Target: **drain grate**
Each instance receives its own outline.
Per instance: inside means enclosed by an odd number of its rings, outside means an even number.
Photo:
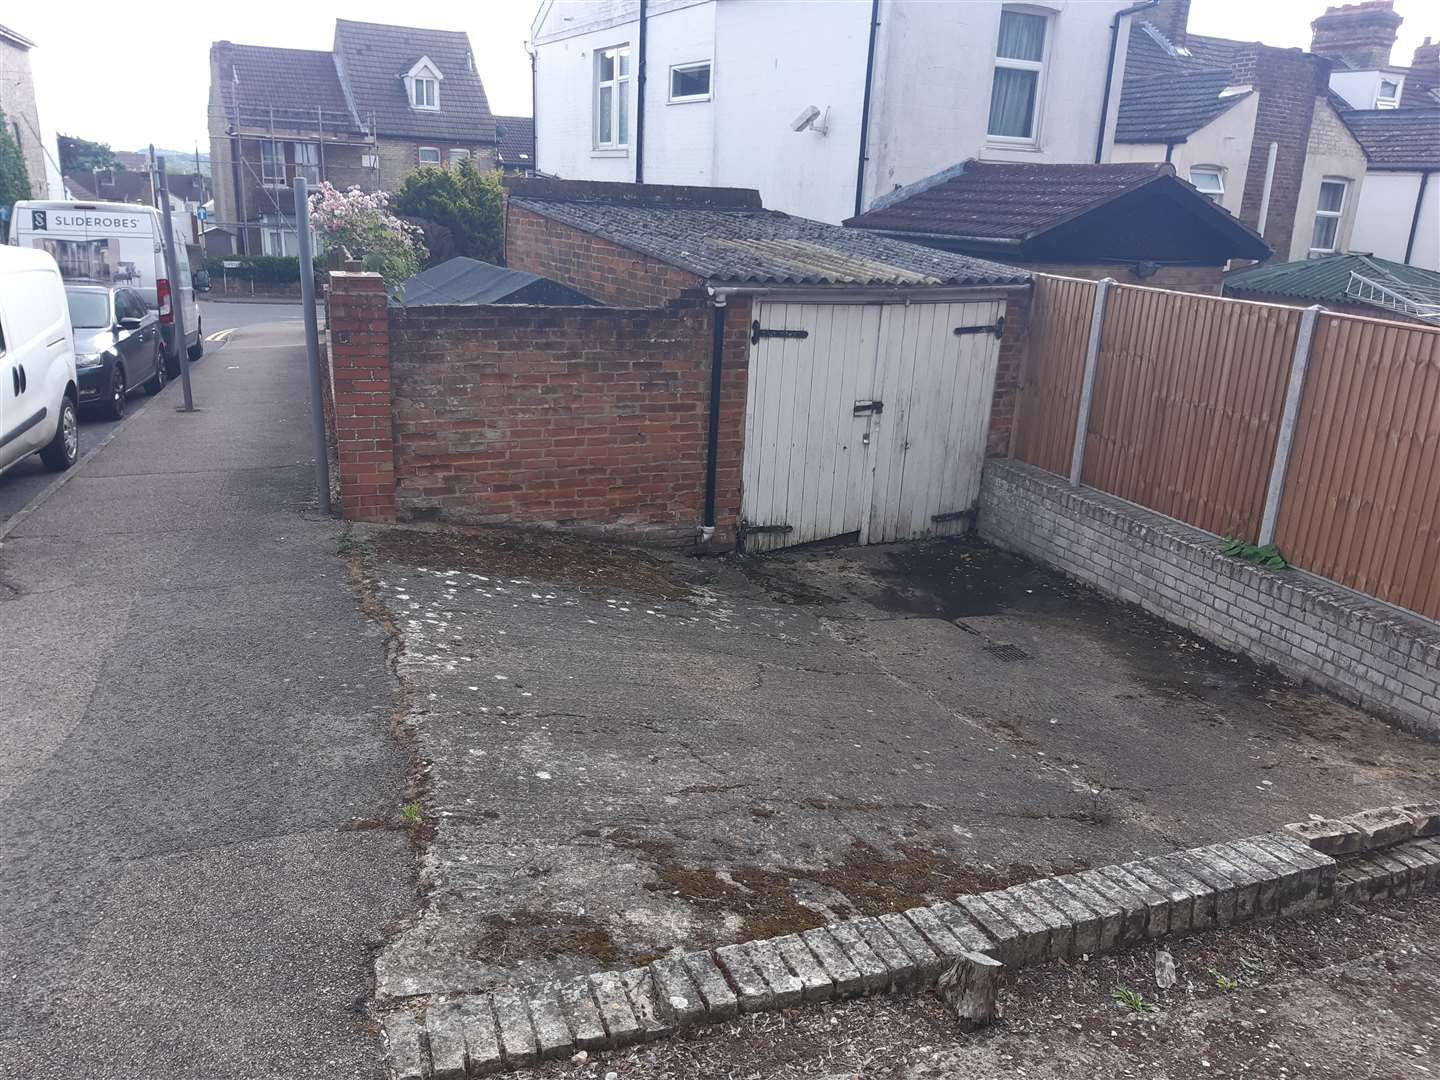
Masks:
[[[1018,662],[1030,659],[1029,654],[1015,645],[1008,643],[996,643],[985,646],[985,652],[1004,662]]]

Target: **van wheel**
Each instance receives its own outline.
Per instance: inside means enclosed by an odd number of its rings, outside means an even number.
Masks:
[[[126,409],[126,376],[123,368],[117,364],[112,370],[108,400],[103,410],[105,415],[114,421],[123,419]]]
[[[46,467],[52,471],[60,472],[69,469],[77,461],[79,444],[77,412],[74,402],[67,396],[62,399],[59,421],[55,435],[51,441],[40,453],[41,458]]]
[[[204,348],[203,321],[197,318],[197,340],[195,344],[189,348],[188,357],[191,361],[198,360],[203,356]]]
[[[154,360],[155,364],[153,377],[144,383],[144,389],[147,395],[156,395],[163,389],[167,381],[167,366],[162,342],[157,341]]]

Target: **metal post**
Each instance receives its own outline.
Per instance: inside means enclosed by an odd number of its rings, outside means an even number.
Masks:
[[[1098,281],[1094,301],[1074,439],[1070,475],[1070,483],[1073,488],[1080,486],[1085,447],[1091,410],[1094,385],[1103,329],[1103,322],[1108,291],[1115,283],[1114,279],[1106,278]]]
[[[1286,395],[1257,543],[1261,547],[1273,543],[1289,464],[1316,323],[1322,307],[1315,305],[1306,309],[1302,314],[1292,361]]]
[[[180,363],[183,394],[183,411],[188,412],[194,411],[183,299],[184,289],[179,274],[179,263],[175,246],[174,229],[170,209],[165,156],[157,156],[155,174],[159,200],[165,251],[166,272],[170,283],[171,301],[176,347]]]
[[[304,175],[297,175],[294,180],[294,196],[302,304],[309,378],[310,406],[318,499],[321,513],[331,513],[330,483],[328,465],[328,450],[321,392],[321,374],[314,290],[313,259],[307,184]]]

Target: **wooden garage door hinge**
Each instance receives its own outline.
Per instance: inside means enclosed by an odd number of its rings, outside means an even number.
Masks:
[[[1000,316],[994,324],[986,324],[956,327],[953,332],[957,336],[986,333],[994,335],[997,339],[1002,337],[1005,324],[1005,316]]]
[[[762,328],[758,320],[752,322],[751,333],[751,343],[755,344],[762,338],[784,338],[803,339],[808,338],[809,334],[807,330],[774,329]]]

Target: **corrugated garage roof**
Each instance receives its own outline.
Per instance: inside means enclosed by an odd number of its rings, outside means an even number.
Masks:
[[[639,188],[635,185],[533,181],[511,187],[513,204],[688,271],[713,284],[882,287],[932,287],[1025,284],[1031,276],[1018,268],[763,209],[754,193],[729,189]]]

